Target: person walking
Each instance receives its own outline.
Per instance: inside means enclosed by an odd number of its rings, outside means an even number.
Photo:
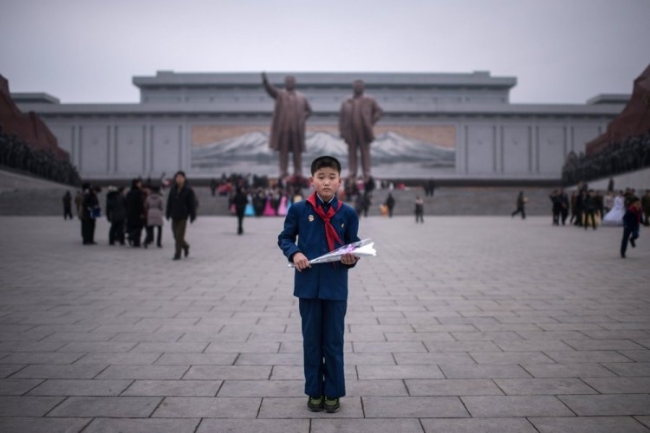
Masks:
[[[558,190],[554,190],[549,197],[552,203],[552,216],[553,214],[552,223],[555,226],[559,226],[559,221],[561,209],[561,204]]]
[[[234,196],[232,202],[235,208],[235,212],[238,221],[238,225],[237,234],[242,236],[243,232],[243,221],[245,214],[246,208],[248,204],[248,198],[246,190],[242,185],[242,187],[238,187]]]
[[[560,205],[560,209],[562,225],[565,226],[569,213],[569,206],[570,208],[569,198],[567,194],[564,189],[560,189],[559,196]]]
[[[145,209],[147,217],[146,236],[143,246],[146,248],[154,242],[154,229],[157,229],[156,244],[158,248],[162,248],[161,240],[162,238],[163,214],[164,208],[163,198],[160,192],[160,187],[156,186],[151,188],[151,192],[145,200]]]
[[[109,245],[114,245],[117,241],[121,245],[125,245],[125,232],[126,210],[126,203],[124,195],[124,187],[120,187],[115,190],[107,192],[106,201],[106,216],[111,225],[109,231]]]
[[[641,219],[641,200],[637,197],[631,198],[631,203],[624,215],[623,220],[623,236],[621,244],[620,253],[622,258],[626,258],[626,254],[628,241],[634,249],[636,246],[635,240],[638,239]]]
[[[196,203],[194,191],[188,184],[184,171],[178,171],[174,177],[174,183],[169,192],[166,209],[166,219],[171,221],[172,230],[175,242],[175,252],[173,260],[180,260],[182,250],[186,258],[188,257],[190,246],[185,239],[187,223],[188,218],[192,224],[196,218]]]
[[[218,185],[218,184],[215,178],[212,178],[210,182],[211,197],[212,196],[213,198],[216,194],[216,192]]]
[[[126,197],[127,225],[127,232],[129,244],[133,247],[139,248],[141,245],[142,230],[145,223],[144,214],[144,197],[142,189],[142,183],[141,179],[133,179],[131,188]]]
[[[395,200],[390,191],[386,199],[385,204],[387,208],[389,218],[392,218],[393,214],[393,210],[395,205]]]
[[[589,190],[586,194],[583,202],[584,224],[584,229],[587,230],[589,225],[589,219],[591,219],[593,230],[597,230],[596,229],[595,215],[597,210],[597,205],[596,198],[594,194],[593,190]]]
[[[64,220],[70,219],[72,221],[73,217],[71,210],[72,202],[72,198],[71,194],[69,190],[67,190],[64,195],[62,199],[64,211]]]
[[[518,214],[521,213],[522,220],[526,218],[525,211],[525,205],[527,201],[527,199],[525,196],[523,191],[520,191],[517,197],[516,204],[516,210],[512,212],[511,217],[513,217]]]
[[[82,235],[83,245],[97,245],[94,239],[96,224],[96,220],[99,216],[101,211],[97,194],[99,191],[99,187],[88,187],[84,196],[82,214]]]
[[[417,197],[416,195],[415,206],[415,211],[416,223],[420,222],[422,223],[424,222],[423,217],[423,210],[424,200],[418,195]]]

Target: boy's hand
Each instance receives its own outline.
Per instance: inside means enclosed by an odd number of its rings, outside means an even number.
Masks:
[[[353,265],[360,259],[350,253],[341,256],[341,262],[346,265]]]
[[[298,252],[293,257],[293,262],[295,267],[298,271],[302,271],[303,270],[311,267],[309,261],[306,256],[302,253]]]

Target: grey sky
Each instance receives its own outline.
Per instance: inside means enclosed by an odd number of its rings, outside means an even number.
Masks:
[[[512,102],[582,103],[599,93],[631,93],[633,79],[649,64],[650,0],[367,0],[65,0],[0,0],[0,73],[9,79],[12,92],[45,91],[67,102],[138,102],[138,91],[131,83],[132,75],[154,75],[157,70],[173,70],[179,72],[341,71],[346,72],[469,72],[488,69],[493,75],[516,76],[519,82],[512,93]]]

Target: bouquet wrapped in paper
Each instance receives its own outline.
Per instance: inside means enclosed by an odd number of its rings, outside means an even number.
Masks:
[[[376,256],[376,251],[374,248],[374,242],[369,238],[345,245],[319,257],[313,259],[309,261],[310,265],[339,261],[340,261],[342,256],[346,254],[352,254],[358,257],[369,257]],[[295,267],[293,263],[289,263],[287,267],[291,268]]]

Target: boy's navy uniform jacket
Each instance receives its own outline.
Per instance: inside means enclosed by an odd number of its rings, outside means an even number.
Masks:
[[[310,260],[316,258],[329,252],[325,231],[325,223],[314,210],[309,202],[304,200],[290,206],[286,217],[283,230],[278,237],[278,244],[287,258],[291,261],[295,253],[301,252]],[[315,264],[300,272],[296,270],[294,284],[294,296],[301,298],[324,299],[342,301],[347,300],[348,292],[348,269],[353,266],[346,266],[340,262]],[[341,207],[331,219],[331,223],[344,245],[361,240],[357,236],[359,222],[358,217],[353,208],[342,203]],[[340,205],[336,197],[328,204],[335,209]],[[322,206],[322,201],[318,197],[317,204]],[[335,248],[342,246],[337,244]]]

